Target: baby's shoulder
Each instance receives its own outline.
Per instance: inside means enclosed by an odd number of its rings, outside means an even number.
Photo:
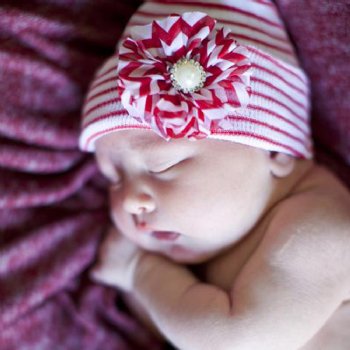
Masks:
[[[274,221],[280,225],[300,228],[312,230],[313,227],[322,232],[332,228],[332,232],[336,229],[342,230],[346,225],[347,234],[350,238],[349,228],[350,218],[350,193],[346,187],[328,170],[319,166],[315,166],[312,170],[296,187],[285,200],[281,201],[275,210]]]
[[[336,270],[342,265],[344,270],[350,278],[349,272],[350,266],[350,195],[346,187],[331,173],[322,167],[316,167],[291,195],[280,203],[276,208],[265,235],[264,245],[272,264],[284,266],[284,268],[301,269],[304,273],[309,269],[312,275],[322,264],[328,268]]]

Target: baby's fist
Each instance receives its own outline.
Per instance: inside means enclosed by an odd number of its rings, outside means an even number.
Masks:
[[[98,282],[104,283],[111,286],[118,287],[126,291],[131,291],[133,285],[134,275],[139,261],[142,255],[145,253],[132,242],[119,233],[116,228],[111,227],[108,231],[106,236],[99,249],[99,256],[97,264],[91,269],[91,276]]]

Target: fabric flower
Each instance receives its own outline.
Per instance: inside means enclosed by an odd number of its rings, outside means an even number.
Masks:
[[[239,44],[227,28],[215,29],[216,21],[202,12],[189,12],[182,15],[172,15],[164,19],[154,21],[148,25],[132,27],[130,36],[122,42],[119,53],[118,74],[118,89],[122,104],[129,114],[140,122],[145,123],[165,139],[186,137],[199,139],[208,136],[213,128],[218,129],[228,123],[227,116],[236,112],[238,108],[247,106],[249,101],[251,68],[247,48]]]

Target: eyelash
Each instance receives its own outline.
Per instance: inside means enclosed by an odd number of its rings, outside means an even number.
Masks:
[[[149,170],[147,171],[151,174],[158,175],[165,173],[170,170],[187,160],[186,158],[168,166],[164,169],[158,170]],[[122,180],[121,176],[118,176],[117,180],[109,178],[106,176],[110,183],[112,188],[114,187],[115,188],[120,186],[122,182]]]
[[[149,170],[149,173],[154,174],[161,174],[166,172],[170,170],[176,166],[183,161],[179,161],[181,162],[178,162],[168,166],[165,168],[161,170]]]
[[[152,174],[162,174],[174,168],[185,161],[188,158],[184,158],[186,159],[183,159],[175,163],[168,166],[164,169],[160,170],[149,170],[149,173]]]

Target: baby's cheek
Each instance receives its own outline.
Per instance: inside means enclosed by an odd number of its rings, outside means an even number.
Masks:
[[[123,216],[124,212],[122,196],[123,196],[122,191],[121,189],[115,189],[111,188],[109,191],[109,209],[111,216],[111,217],[115,217],[119,219]]]
[[[114,225],[119,231],[122,235],[126,236],[130,236],[131,234],[130,229],[128,229],[128,219],[124,213],[123,215],[122,204],[120,200],[119,201],[116,195],[110,195],[109,202],[109,209],[110,217]]]
[[[197,230],[204,230],[210,221],[218,205],[218,203],[213,207],[214,202],[207,194],[208,192],[199,188],[196,183],[191,183],[187,182],[177,184],[167,191],[163,193],[162,204],[160,210],[166,213],[169,221],[174,223],[178,229],[184,228],[186,232],[190,228]]]
[[[110,196],[109,203],[109,209],[110,217],[113,221],[115,223],[120,220],[118,220],[118,219],[120,211],[120,205],[115,199],[115,198]]]

